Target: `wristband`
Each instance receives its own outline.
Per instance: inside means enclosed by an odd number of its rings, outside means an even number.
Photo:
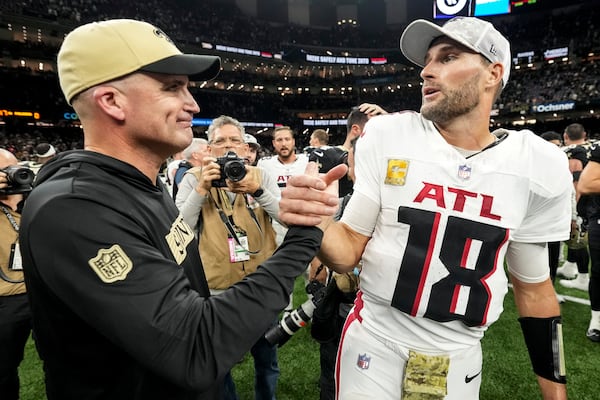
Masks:
[[[259,187],[255,192],[250,195],[254,198],[257,198],[263,195],[264,191],[263,189]]]

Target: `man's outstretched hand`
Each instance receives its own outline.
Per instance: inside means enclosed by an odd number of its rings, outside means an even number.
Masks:
[[[339,205],[338,180],[347,173],[347,167],[344,163],[333,168],[325,174],[319,174],[317,164],[311,161],[307,166],[304,174],[293,176],[288,179],[286,187],[283,191],[280,203],[279,217],[281,221],[288,225],[317,226],[323,230],[331,223]]]

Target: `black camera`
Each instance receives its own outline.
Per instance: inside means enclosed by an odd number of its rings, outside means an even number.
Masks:
[[[313,280],[306,286],[306,292],[313,297],[310,298],[296,309],[283,317],[278,324],[265,333],[265,338],[271,346],[276,344],[280,347],[288,341],[294,333],[295,333],[301,328],[307,325],[310,321],[316,308],[323,299],[326,291],[326,286],[317,281]]]
[[[221,178],[212,181],[212,187],[227,187],[226,178],[233,182],[237,182],[243,179],[246,175],[246,166],[243,158],[238,157],[236,153],[232,151],[228,151],[224,156],[218,157],[216,161],[220,168]]]
[[[0,194],[7,195],[26,193],[30,192],[32,190],[32,186],[35,176],[34,172],[30,169],[26,167],[15,165],[0,169],[0,171],[6,174],[8,186],[6,188],[0,189]]]

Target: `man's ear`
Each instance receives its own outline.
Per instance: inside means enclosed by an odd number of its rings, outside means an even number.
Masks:
[[[95,88],[92,94],[94,100],[99,107],[108,115],[120,121],[124,121],[125,119],[124,105],[126,100],[122,93],[114,86],[104,85]]]
[[[359,137],[362,132],[362,128],[357,124],[352,124],[351,129],[351,138],[352,136],[354,138]]]
[[[497,85],[502,85],[502,81],[504,72],[504,66],[500,63],[496,62],[489,65],[489,70],[490,72],[488,80],[488,84],[492,87],[497,87]]]

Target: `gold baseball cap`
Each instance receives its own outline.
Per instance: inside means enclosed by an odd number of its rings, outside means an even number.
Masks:
[[[58,54],[57,62],[60,85],[67,101],[70,105],[74,96],[93,86],[139,71],[189,76],[190,80],[208,80],[214,78],[220,70],[220,58],[216,56],[189,54],[183,54],[162,30],[146,22],[128,19],[116,19],[86,24],[78,27],[69,33],[63,42]]]

